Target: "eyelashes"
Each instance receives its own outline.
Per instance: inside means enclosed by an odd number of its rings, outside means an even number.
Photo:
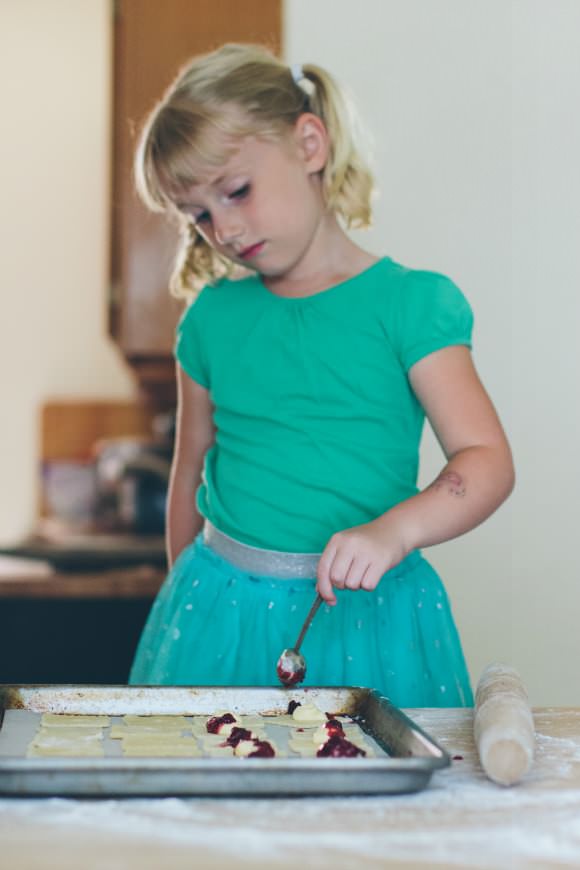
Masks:
[[[229,199],[243,199],[249,194],[250,190],[250,185],[249,183],[242,186],[230,194],[229,195]]]
[[[245,199],[250,194],[251,186],[249,183],[243,185],[225,196],[228,200],[239,201]],[[211,216],[209,212],[205,211],[196,216],[192,216],[193,221],[197,225],[209,223],[211,220]]]

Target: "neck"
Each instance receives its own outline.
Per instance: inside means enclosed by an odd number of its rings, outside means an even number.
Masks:
[[[269,290],[276,295],[292,297],[298,297],[311,295],[350,278],[372,265],[378,258],[356,245],[345,233],[334,214],[327,214],[321,218],[308,246],[296,262],[284,272],[278,275],[262,276],[262,281]]]

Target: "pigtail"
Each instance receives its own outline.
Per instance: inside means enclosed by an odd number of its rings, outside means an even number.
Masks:
[[[219,256],[215,250],[199,235],[191,221],[179,215],[180,241],[169,285],[171,294],[177,298],[190,300],[197,295],[206,284],[212,284],[224,277],[230,276],[234,271],[234,264],[230,261]]]
[[[329,134],[330,146],[330,155],[323,173],[323,188],[328,207],[342,216],[348,228],[367,228],[372,221],[371,200],[374,184],[370,170],[361,156],[358,145],[355,140],[355,129],[358,125],[353,106],[349,103],[332,77],[324,69],[312,64],[302,65],[303,79],[311,84],[308,92],[310,109],[322,119]]]

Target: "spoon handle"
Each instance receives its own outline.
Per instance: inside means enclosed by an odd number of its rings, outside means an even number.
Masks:
[[[297,653],[304,639],[306,632],[310,626],[317,611],[323,600],[319,593],[316,598],[307,616],[303,626],[296,643],[293,648]]]

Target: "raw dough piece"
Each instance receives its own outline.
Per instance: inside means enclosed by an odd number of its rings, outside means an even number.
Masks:
[[[293,727],[314,728],[318,726],[328,719],[324,713],[324,720],[318,717],[315,721],[310,722],[297,720],[293,714],[282,714],[280,715],[269,715],[260,717],[262,722],[266,725]],[[349,718],[343,719],[341,714],[332,718],[337,718],[343,724],[352,724]],[[247,721],[246,716],[243,721]]]
[[[203,747],[203,756],[212,758],[233,757],[234,753],[233,747],[217,745]]]
[[[257,737],[252,731],[252,740],[240,740],[240,741],[234,750],[234,755],[240,755],[245,758],[252,754],[252,752],[256,752],[260,747],[256,745],[256,741],[269,743],[274,751],[274,757],[282,755],[278,746],[268,737]]]
[[[218,732],[205,732],[209,734],[207,735],[215,736],[221,739],[222,742],[226,740],[230,735],[235,728],[245,727],[241,722],[241,720],[237,720],[232,723],[225,723],[221,725]]]
[[[533,760],[535,744],[534,724],[525,688],[517,671],[507,665],[495,664],[485,669],[478,683],[475,700],[474,735],[482,766],[489,778],[502,785],[512,785],[519,781],[529,770]]]
[[[182,736],[182,730],[187,729],[188,724],[184,716],[133,717],[125,716],[124,722],[130,721],[128,725],[114,726],[111,730],[111,735],[114,739],[121,738],[123,756],[142,757],[199,757],[201,753],[193,735]],[[150,721],[143,722],[144,718]]]
[[[327,721],[327,717],[325,713],[321,711],[312,703],[308,703],[306,704],[302,704],[296,707],[292,714],[293,721],[305,725],[316,725],[321,724]]]
[[[234,755],[242,757],[246,757],[250,755],[251,752],[255,751],[256,747],[253,739],[248,740],[244,740],[240,741],[234,749]]]
[[[156,728],[178,730],[188,729],[191,723],[187,720],[185,716],[177,715],[151,715],[151,716],[126,714],[123,718],[124,725],[135,727],[143,727],[149,729]]]
[[[206,733],[205,735],[200,735],[198,739],[204,748],[209,748],[217,746],[226,742],[227,740],[227,736],[220,734],[210,734]],[[256,729],[251,731],[252,738],[262,739],[268,739],[266,734],[263,729]]]
[[[139,738],[141,739],[127,739],[122,741],[123,756],[142,757],[200,757],[201,754],[194,740],[190,738],[172,738],[168,740],[150,740]]]
[[[311,731],[311,739],[313,743],[319,746],[327,740],[331,733],[326,727],[327,723],[324,723],[317,728]],[[342,727],[342,733],[347,737],[347,731]]]
[[[70,744],[67,746],[56,747],[45,744],[37,744],[33,742],[30,745],[27,752],[27,757],[103,757],[104,753],[103,746],[96,744]]]
[[[225,740],[231,733],[234,728],[246,727],[241,716],[234,714],[229,711],[224,711],[206,719],[205,729],[207,734],[215,734],[222,737]],[[226,717],[231,717],[233,721],[222,722],[217,726],[218,730],[216,731],[209,727],[216,720]]]
[[[65,741],[85,740],[85,738],[101,740],[103,735],[102,729],[88,726],[82,727],[70,726],[64,727],[48,725],[40,728],[37,732],[34,738],[35,741],[44,741],[50,739],[57,739]]]
[[[292,741],[289,741],[289,748],[295,753],[302,757],[308,758],[311,757],[316,757],[319,747],[311,743],[309,744],[301,742],[297,744]],[[376,755],[375,751],[365,741],[357,740],[351,740],[352,743],[366,752],[366,757],[375,757]]]
[[[305,728],[311,728],[316,727],[328,718],[324,713],[324,720],[317,716],[316,721],[310,722],[297,720],[293,714],[284,713],[279,715],[264,715],[257,718],[263,723],[267,725],[296,727],[298,725]],[[349,716],[345,714],[337,714],[332,716],[337,719],[344,725],[353,723]],[[251,717],[244,717],[244,721],[247,722]],[[319,710],[313,705],[308,705],[314,709]],[[252,727],[250,723],[246,727]]]
[[[310,757],[316,757],[316,753],[318,748],[311,743],[307,743],[303,742],[296,743],[290,740],[289,743],[289,747],[292,752],[295,753],[301,757],[309,758]]]
[[[252,730],[262,726],[266,719],[258,715],[244,716],[242,717],[237,714],[231,714],[236,716],[237,721],[233,727],[243,727]],[[214,717],[200,716],[195,715],[192,719],[191,729],[193,734],[198,737],[203,736],[207,736],[211,734],[207,729],[206,724],[209,718]],[[218,735],[213,735],[224,739],[228,735],[226,731],[221,730]]]
[[[242,727],[252,731],[256,728],[261,728],[268,721],[267,717],[257,714],[246,715],[245,713],[243,717],[241,717],[237,713],[236,716],[242,723]]]
[[[323,735],[323,739],[316,743],[314,742],[313,738],[316,733],[317,729],[310,729],[303,731],[298,731],[294,728],[289,735],[289,749],[303,757],[315,757],[318,749],[327,738]],[[354,723],[345,723],[343,727],[346,739],[365,751],[368,757],[375,757],[376,754],[360,727]]]
[[[194,716],[192,720],[192,726],[191,724],[192,733],[196,736],[200,736],[208,733],[206,727],[207,717]]]
[[[338,721],[342,728],[342,732],[347,740],[352,740],[352,738],[362,736],[363,732],[356,723],[350,722],[341,722],[338,720],[330,720],[314,729],[303,732],[309,736],[313,743],[319,745],[327,740],[333,730],[327,727],[330,721]],[[297,736],[301,733],[297,731]]]
[[[85,733],[79,735],[80,728],[70,729],[73,733],[69,733],[69,729],[60,728],[53,728],[49,729],[40,729],[29,745],[27,752],[28,757],[43,756],[61,756],[65,757],[86,756],[104,756],[102,742],[102,731],[92,731],[84,729]]]
[[[211,757],[229,757],[233,755],[245,757],[262,750],[258,742],[263,741],[269,743],[273,752],[277,754],[276,747],[266,734],[263,724],[264,718],[255,716],[243,718],[236,716],[236,722],[224,722],[217,733],[212,731],[197,735],[205,754]],[[259,723],[250,730],[248,720]],[[210,723],[213,718],[219,720],[226,713],[219,716],[211,717],[206,721]]]
[[[266,716],[260,717],[263,723],[267,725],[293,727],[296,725],[296,721],[291,715],[285,714],[280,714],[282,715]]]
[[[63,714],[43,713],[41,720],[41,726],[49,725],[52,726],[68,726],[107,727],[110,723],[110,717],[103,715],[87,715]]]
[[[211,746],[216,746],[220,744],[225,742],[227,738],[221,734],[215,734],[206,732],[199,735],[195,735],[200,742],[204,745]]]
[[[112,725],[109,737],[113,739],[122,739],[129,738],[133,736],[143,736],[150,735],[153,737],[158,735],[164,737],[178,737],[182,736],[182,729],[177,728],[165,729],[155,728],[149,729],[142,727],[119,725]]]
[[[234,752],[235,756],[247,757],[257,750],[256,742],[253,740],[243,740],[235,747]],[[286,757],[286,753],[282,752],[273,740],[267,738],[267,743],[269,743],[275,753],[274,757]]]

